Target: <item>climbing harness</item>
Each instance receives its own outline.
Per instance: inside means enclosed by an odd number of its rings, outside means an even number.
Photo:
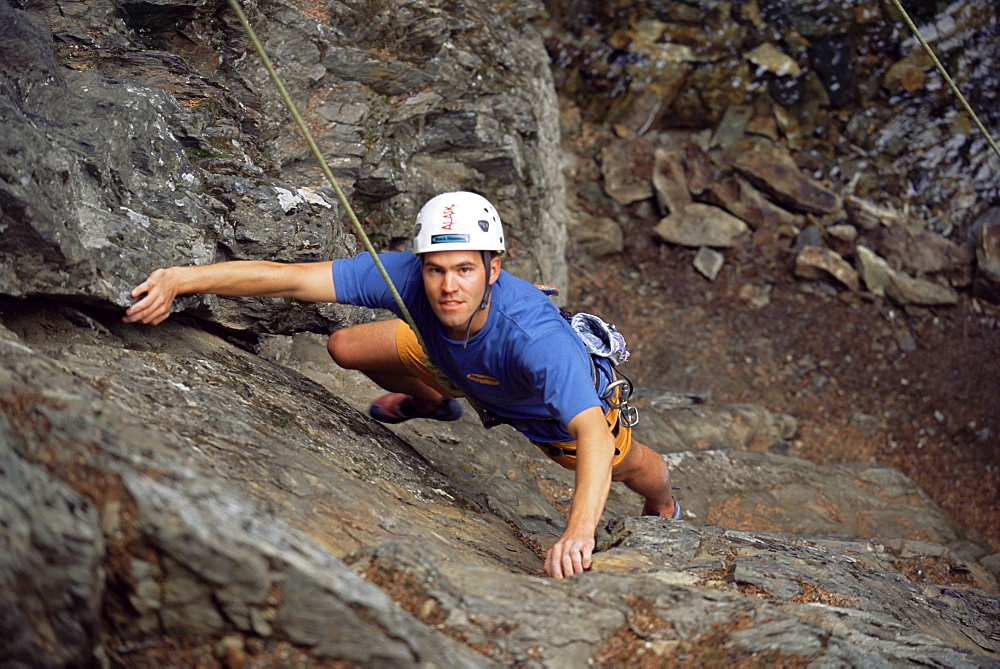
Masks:
[[[995,153],[1000,157],[1000,149],[988,131],[984,126],[968,102],[937,57],[934,52],[901,4],[899,0],[892,0],[894,5],[901,14],[908,26],[914,34],[951,89],[955,94],[982,134]]]

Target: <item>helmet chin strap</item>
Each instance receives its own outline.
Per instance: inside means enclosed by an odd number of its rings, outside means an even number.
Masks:
[[[483,299],[477,310],[471,315],[467,325],[465,337],[463,343],[463,348],[466,348],[470,337],[472,322],[476,315],[481,311],[486,309],[489,305],[492,291],[491,274],[491,262],[492,255],[490,251],[484,250],[482,253],[486,278]]]

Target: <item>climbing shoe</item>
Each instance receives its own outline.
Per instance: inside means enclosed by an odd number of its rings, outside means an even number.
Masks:
[[[673,515],[671,517],[672,520],[682,520],[682,513],[681,506],[679,502],[675,496],[674,501],[674,507],[675,507]],[[657,512],[652,512],[642,515],[651,516],[658,516],[661,515]]]
[[[458,401],[449,397],[444,397],[444,404],[433,412],[419,412],[414,408],[411,396],[400,393],[389,393],[377,399],[369,408],[369,415],[380,422],[393,424],[416,418],[423,418],[442,421],[456,421],[462,416],[462,408]]]

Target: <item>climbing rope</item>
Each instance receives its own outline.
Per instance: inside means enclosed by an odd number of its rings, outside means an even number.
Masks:
[[[404,319],[412,329],[423,349],[427,350],[425,343],[412,317],[393,283],[373,246],[319,148],[282,82],[256,33],[252,27],[237,0],[227,0],[232,8],[261,58],[265,67],[313,154],[316,158],[325,176],[335,191],[341,203],[346,210],[354,231],[361,240],[364,247],[374,260],[375,264],[386,283]]]
[[[954,82],[920,32],[898,0],[891,0],[901,14],[905,21],[948,84],[986,139],[990,146],[999,157],[1000,149]]]
[[[356,234],[371,257],[390,291],[398,307],[403,318],[415,335],[423,351],[428,350],[425,340],[387,272],[376,251],[314,139],[277,73],[263,46],[237,0],[227,0],[235,13],[257,52],[282,98],[328,181],[334,189],[349,218]],[[461,390],[426,356],[421,359],[443,387],[458,395],[462,395]],[[482,415],[482,408],[470,398],[466,398],[476,411]]]

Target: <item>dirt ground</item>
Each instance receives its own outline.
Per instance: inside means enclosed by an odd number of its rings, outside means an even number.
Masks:
[[[794,277],[782,244],[756,244],[746,250],[727,253],[726,265],[713,283],[692,268],[695,250],[661,244],[652,231],[659,217],[648,204],[628,207],[624,252],[593,261],[571,246],[570,308],[602,314],[626,335],[632,355],[627,368],[640,393],[658,389],[710,392],[714,402],[750,402],[797,418],[799,430],[788,452],[820,464],[880,465],[898,468],[913,479],[951,516],[964,539],[1000,545],[1000,307],[963,295],[957,307],[901,308],[884,299]],[[580,171],[577,187],[592,188],[598,176],[589,170]],[[613,212],[582,204],[592,214],[609,215]]]

